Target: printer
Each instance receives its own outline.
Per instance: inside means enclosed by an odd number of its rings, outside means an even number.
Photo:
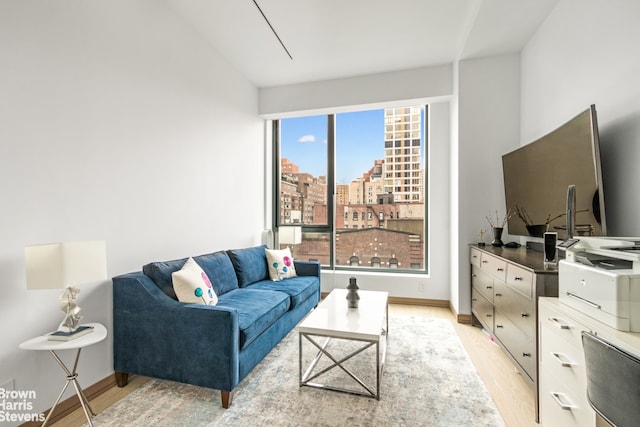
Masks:
[[[559,301],[620,331],[640,332],[640,238],[616,237],[581,237],[570,239],[559,244],[558,248],[565,251],[565,258],[559,261]]]

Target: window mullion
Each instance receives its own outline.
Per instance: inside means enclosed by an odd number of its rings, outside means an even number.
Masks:
[[[336,184],[335,175],[335,114],[330,114],[327,118],[327,148],[328,168],[327,187],[328,223],[330,230],[330,267],[335,268],[336,229],[335,196],[335,182]]]

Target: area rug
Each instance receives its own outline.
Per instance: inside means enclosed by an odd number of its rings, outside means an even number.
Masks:
[[[219,391],[167,381],[152,379],[124,398],[98,415],[93,421],[96,426],[342,426],[505,426],[485,386],[479,378],[450,321],[446,319],[392,316],[390,320],[386,361],[382,378],[380,400],[327,390],[299,386],[299,344],[297,331],[292,331],[241,383],[235,390],[233,404],[226,410],[221,408]],[[375,372],[368,361],[371,349],[360,354],[349,367],[366,383],[372,380],[375,387]],[[346,374],[334,369],[327,381],[348,381]],[[303,348],[307,354],[307,344],[303,342]]]

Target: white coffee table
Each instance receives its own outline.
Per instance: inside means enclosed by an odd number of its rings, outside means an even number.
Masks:
[[[388,292],[370,291],[359,290],[359,308],[350,310],[346,299],[347,289],[334,289],[298,327],[299,337],[299,385],[350,393],[380,399],[380,382],[386,354],[388,327]],[[366,384],[343,364],[373,345],[376,350],[376,380],[375,391],[371,386]],[[313,382],[317,377],[337,367],[341,369],[359,385],[361,389],[352,389]],[[363,342],[362,346],[339,359],[328,352],[327,346],[332,338]],[[303,374],[303,338],[314,345],[319,351]],[[334,363],[314,374],[314,369],[323,355],[328,358]],[[315,337],[325,337],[325,341],[319,344]]]

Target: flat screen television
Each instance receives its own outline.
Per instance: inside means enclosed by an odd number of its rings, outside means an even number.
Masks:
[[[545,231],[558,232],[558,239],[563,240],[575,236],[606,236],[605,213],[597,120],[595,105],[592,106],[553,131],[534,141],[502,156],[506,209],[513,214],[508,221],[507,226],[509,235],[542,237]],[[567,214],[568,192],[569,186],[574,186],[575,198],[575,222],[568,233],[566,220],[574,215]]]

